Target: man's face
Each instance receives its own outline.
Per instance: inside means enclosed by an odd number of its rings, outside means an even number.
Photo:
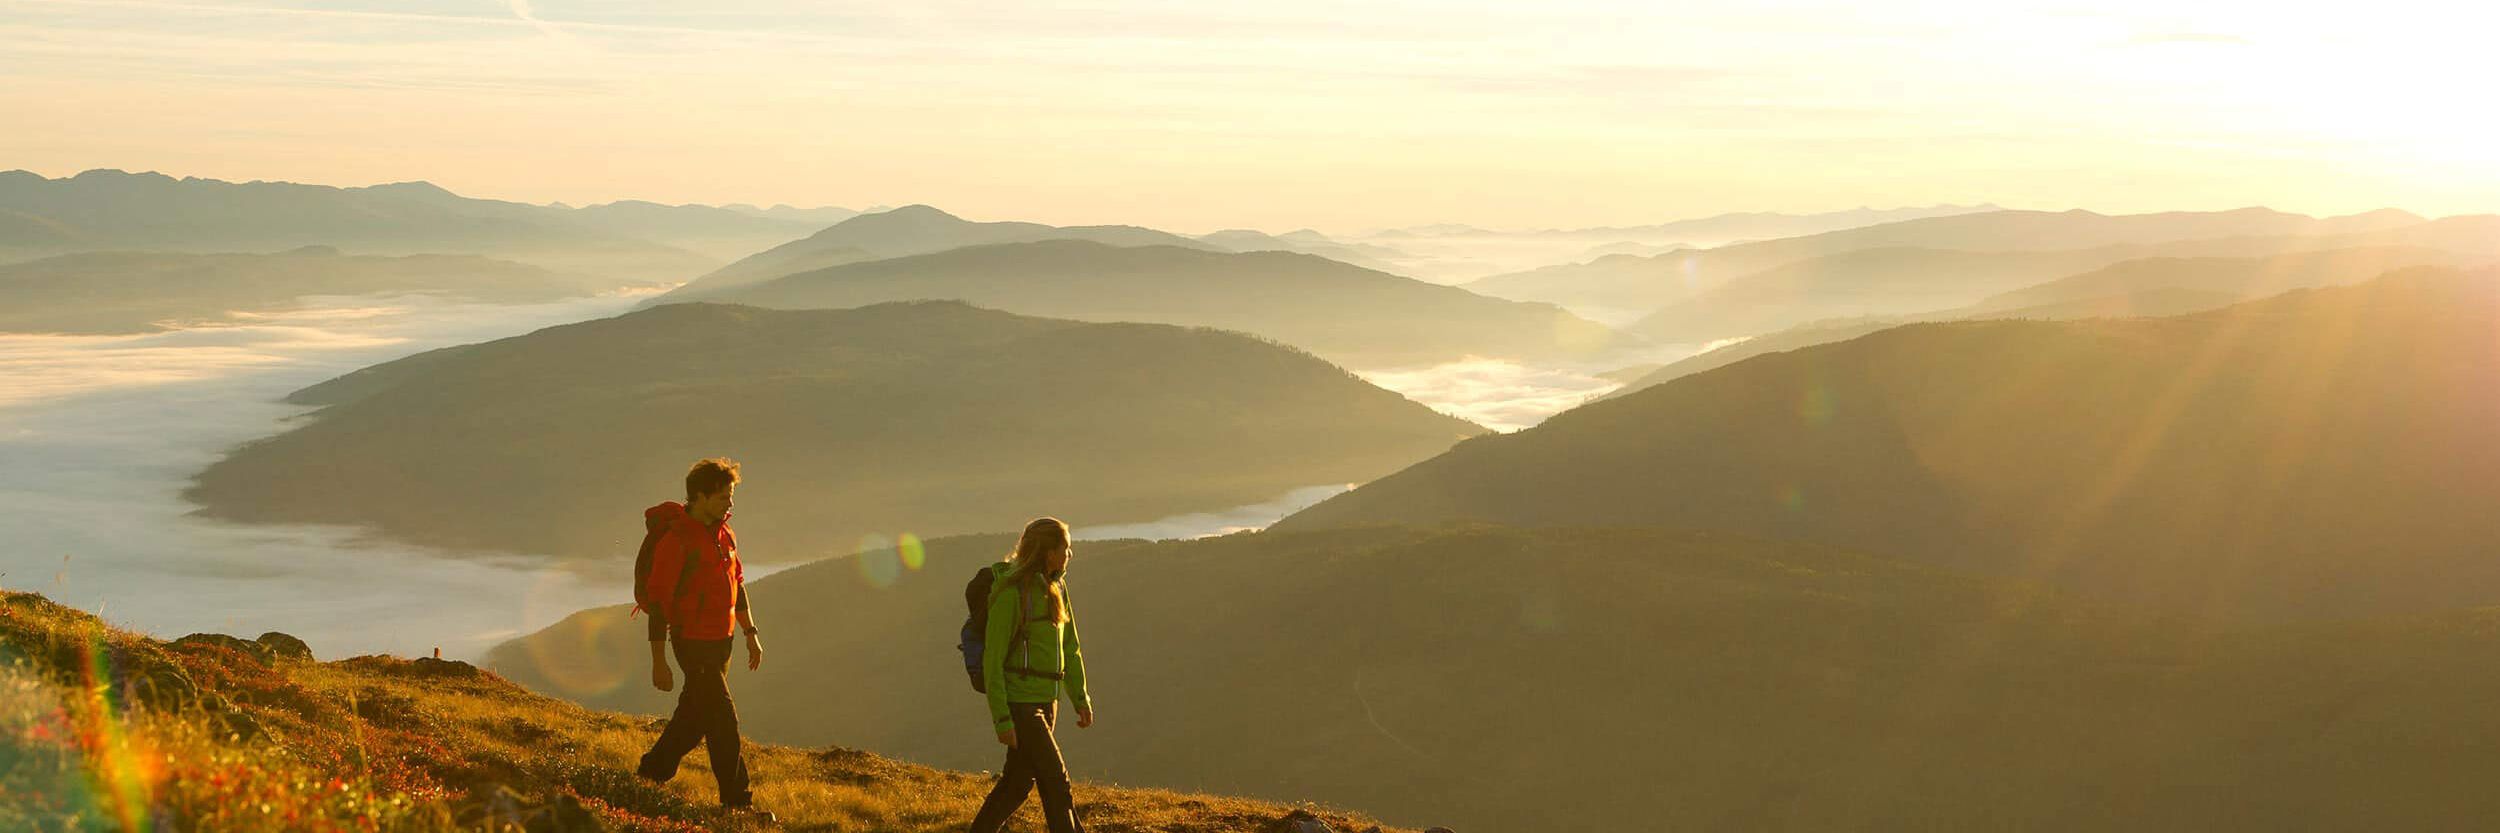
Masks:
[[[717,521],[727,515],[734,503],[735,482],[719,491],[705,495],[698,496],[689,507],[690,513],[708,521]]]

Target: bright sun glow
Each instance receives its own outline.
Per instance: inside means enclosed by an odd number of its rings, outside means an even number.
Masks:
[[[2485,212],[2500,183],[2489,79],[2500,76],[2491,6],[2397,0],[2368,8],[2255,2],[1634,4],[1612,2],[1327,4],[1306,0],[1228,6],[1128,0],[1046,5],[730,2],[693,10],[666,4],[446,4],[393,0],[338,5],[255,0],[0,0],[0,111],[13,114],[0,146],[10,164],[57,176],[96,166],[349,184],[425,178],[463,193],[536,201],[656,200],[853,205],[936,203],[970,216],[1193,229],[1312,226],[1340,230],[1453,221],[1492,226],[1621,224],[1730,210],[1802,210],[1950,202],[2121,211],[2266,206],[2316,214],[2395,206],[2430,214]]]

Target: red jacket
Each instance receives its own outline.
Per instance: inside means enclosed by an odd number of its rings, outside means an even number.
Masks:
[[[657,607],[652,616],[668,623],[677,637],[690,640],[715,640],[731,638],[735,631],[735,612],[744,606],[743,567],[736,554],[735,538],[725,516],[717,527],[702,523],[673,501],[649,508],[645,519],[663,521],[668,525],[653,549],[652,567],[647,579],[647,595]]]

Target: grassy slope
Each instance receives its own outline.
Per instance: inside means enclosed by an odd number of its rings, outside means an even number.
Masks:
[[[107,627],[92,617],[25,592],[0,595],[0,825],[6,829],[357,830],[611,829],[645,831],[739,830],[753,825],[724,819],[712,801],[709,771],[699,751],[664,789],[634,778],[633,763],[657,734],[657,720],[584,708],[537,695],[461,663],[373,656],[330,662],[273,658],[214,644],[166,643]],[[789,830],[939,831],[961,829],[989,787],[984,773],[934,770],[840,747],[747,746],[759,803],[776,811]],[[1284,806],[1215,796],[1079,783],[1078,811],[1090,830],[1211,832],[1259,829],[1288,812]],[[1319,814],[1342,830],[1367,830],[1367,819],[1324,809]],[[1040,828],[1030,801],[1017,827]]]

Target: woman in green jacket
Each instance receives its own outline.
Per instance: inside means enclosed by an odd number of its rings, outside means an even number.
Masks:
[[[1078,829],[1073,812],[1068,773],[1052,733],[1061,683],[1077,713],[1077,727],[1089,728],[1095,718],[1086,688],[1077,630],[1066,592],[1065,576],[1073,551],[1069,527],[1059,519],[1044,517],[1028,523],[1010,560],[993,565],[982,665],[992,729],[1008,752],[996,785],[988,795],[971,826],[972,833],[996,833],[1038,785],[1050,833],[1075,833]]]

